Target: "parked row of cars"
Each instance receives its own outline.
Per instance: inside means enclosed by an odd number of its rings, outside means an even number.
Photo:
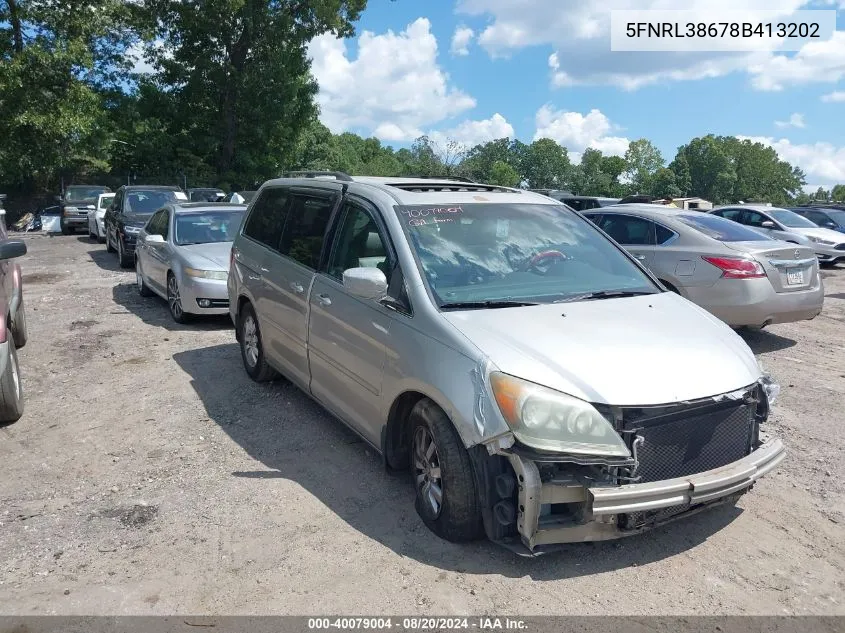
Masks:
[[[259,383],[282,377],[294,383],[378,450],[388,469],[411,471],[418,512],[425,524],[445,540],[461,541],[484,536],[521,552],[536,554],[561,543],[628,536],[708,507],[734,502],[785,457],[783,442],[767,434],[766,421],[779,389],[733,328],[812,318],[822,309],[823,294],[819,263],[828,245],[808,239],[790,244],[768,233],[795,221],[773,209],[741,208],[764,214],[775,226],[744,224],[718,209],[708,213],[644,204],[609,205],[579,213],[547,195],[464,181],[361,177],[329,173],[268,181],[248,206],[178,200],[172,194],[142,222],[128,219],[136,203],[115,200],[106,215],[107,237],[125,265],[132,257],[139,294],[163,296],[175,321],[184,322],[193,314],[230,314],[246,374]],[[136,192],[124,187],[124,201]]]

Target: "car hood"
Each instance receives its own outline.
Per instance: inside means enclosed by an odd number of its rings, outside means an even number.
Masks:
[[[122,219],[123,225],[138,227],[144,227],[149,220],[152,214],[137,214],[125,213]]]
[[[179,251],[188,266],[204,270],[215,270],[228,271],[230,263],[230,255],[232,246],[232,242],[215,242],[217,243],[195,244],[178,246]]]
[[[666,404],[723,394],[748,386],[760,378],[761,371],[752,352],[745,342],[725,324],[702,309],[673,292],[644,296],[547,305],[443,313],[444,318],[457,328],[503,372],[552,388],[587,401],[621,406]]]
[[[809,227],[805,228],[794,228],[790,231],[797,232],[803,235],[815,237],[836,243],[840,243],[845,241],[841,232],[836,231],[822,227],[816,227],[812,228]]]

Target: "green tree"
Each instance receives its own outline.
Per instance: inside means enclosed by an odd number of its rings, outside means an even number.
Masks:
[[[567,150],[552,139],[544,138],[535,141],[528,145],[520,161],[522,175],[529,188],[551,188],[560,189],[566,187],[571,180],[572,169]]]
[[[651,179],[650,194],[660,199],[681,197],[681,191],[677,183],[677,179],[675,173],[671,169],[663,167],[657,170]]]
[[[690,179],[688,194],[692,196],[698,196],[718,204],[728,203],[732,201],[734,187],[736,180],[736,174],[731,156],[726,152],[722,143],[712,134],[705,137],[694,138],[690,143],[679,148],[678,155],[673,163],[677,166],[686,163]]]
[[[494,164],[500,163],[511,166],[518,174],[518,182],[522,180],[519,171],[519,159],[514,149],[514,145],[509,138],[501,138],[474,146],[468,150],[459,171],[464,176],[480,182],[492,181]]]
[[[673,161],[670,163],[668,168],[674,173],[676,185],[678,186],[680,192],[680,196],[688,196],[692,185],[689,164],[687,160],[686,153],[682,152],[682,148],[679,148],[678,153]]]
[[[664,167],[664,160],[659,150],[648,139],[638,139],[630,143],[625,155],[626,168],[624,172],[631,184],[632,192],[646,192],[650,190],[651,179],[658,169]]]
[[[491,184],[509,187],[517,187],[520,182],[520,175],[513,166],[503,161],[496,161],[492,166],[489,179],[486,180]]]
[[[845,184],[836,184],[831,190],[830,194],[831,200],[841,202],[845,201]]]
[[[825,201],[825,202],[829,200],[830,196],[829,192],[822,187],[819,187],[814,195],[814,199],[818,201]]]
[[[155,65],[154,83],[172,100],[175,114],[169,130],[196,155],[201,156],[215,169],[218,179],[270,178],[295,160],[299,136],[317,114],[314,99],[318,87],[310,75],[306,47],[313,37],[328,32],[343,36],[352,35],[354,23],[367,0],[304,0],[297,2],[271,2],[267,0],[206,0],[199,11],[196,4],[175,0],[146,0],[145,7],[156,20],[156,38],[164,45],[147,47],[147,56]]]

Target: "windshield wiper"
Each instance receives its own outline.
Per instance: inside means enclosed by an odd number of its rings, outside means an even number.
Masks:
[[[619,298],[658,294],[652,291],[637,291],[615,290],[608,290],[604,291],[598,291],[576,295],[557,300],[553,303],[562,303],[602,299]]]
[[[485,301],[474,301],[454,302],[441,304],[441,309],[487,309],[496,308],[519,307],[541,305],[536,302],[512,300],[487,300]]]

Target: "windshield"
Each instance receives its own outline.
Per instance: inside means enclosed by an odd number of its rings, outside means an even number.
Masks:
[[[100,194],[108,191],[108,189],[103,187],[71,187],[66,190],[64,200],[68,202],[72,202],[96,199]]]
[[[150,215],[168,203],[176,199],[175,191],[167,190],[134,190],[126,193],[126,208],[127,212],[135,215]]]
[[[209,211],[200,213],[184,213],[176,215],[175,234],[175,244],[182,245],[221,242],[232,242],[244,216],[244,211]]]
[[[99,201],[99,209],[106,209],[112,202],[115,196],[114,194],[106,196],[102,196]]]
[[[769,210],[769,214],[782,224],[788,227],[795,228],[816,228],[816,225],[807,219],[795,213],[795,212],[784,209],[778,209],[774,210]]]
[[[697,213],[695,214],[681,214],[677,215],[678,220],[714,239],[725,242],[768,241],[774,241],[773,238],[733,221],[713,215]]]
[[[455,205],[396,206],[396,211],[429,289],[440,307],[462,302],[515,301],[549,303],[596,292],[659,292],[646,274],[590,223],[561,205],[472,203]]]

